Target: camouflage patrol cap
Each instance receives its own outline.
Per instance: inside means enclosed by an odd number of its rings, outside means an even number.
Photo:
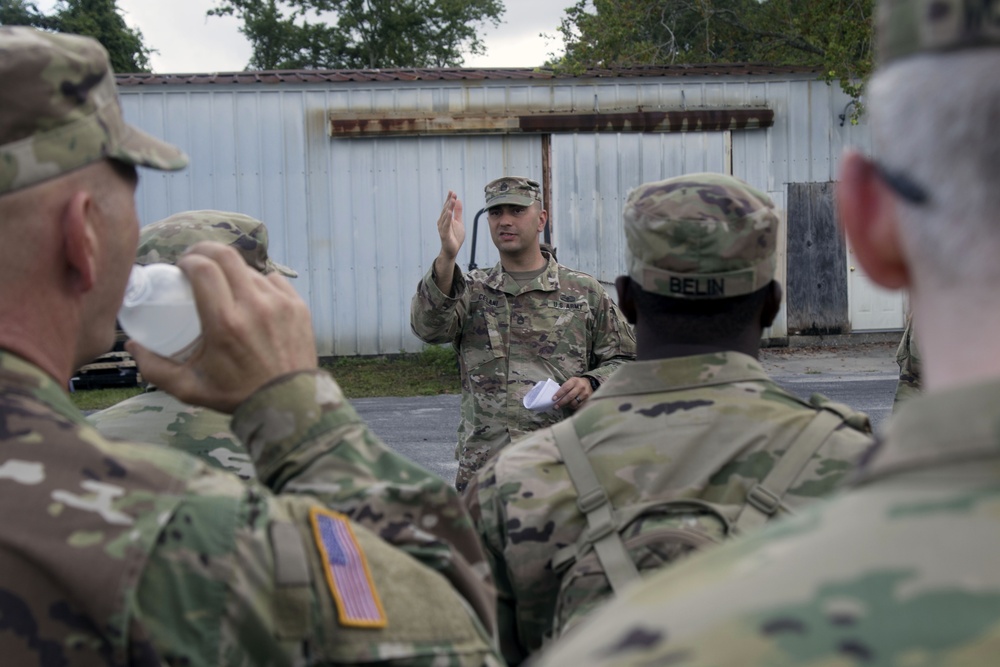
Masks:
[[[878,57],[880,66],[901,58],[921,53],[1000,46],[1000,0],[878,0],[877,27]]]
[[[779,218],[769,197],[735,178],[721,174],[700,173],[644,184],[629,193],[623,212],[624,228],[628,246],[627,261],[629,275],[645,291],[676,298],[691,299],[725,298],[752,293],[768,284],[774,277],[776,264],[775,253]]]
[[[120,107],[115,82],[106,51],[96,40],[75,35],[48,33],[25,27],[1,26],[0,31],[0,195],[53,178],[107,158],[163,170],[176,170],[186,165],[187,157],[178,149],[154,138],[125,123]]]
[[[144,227],[140,232],[136,263],[142,265],[157,263],[175,263],[188,247],[200,241],[215,241],[232,247],[238,251],[249,266],[265,274],[275,271],[290,277],[297,277],[297,272],[268,258],[268,232],[263,222],[242,214],[210,210],[197,210],[179,213]]]
[[[485,187],[485,208],[505,204],[511,204],[519,206],[530,206],[536,202],[541,203],[541,188],[537,181],[522,177],[502,177],[490,182]]]

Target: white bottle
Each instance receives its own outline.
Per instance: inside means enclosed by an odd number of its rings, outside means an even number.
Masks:
[[[157,354],[182,362],[193,352],[200,340],[201,328],[192,289],[188,280],[179,268],[170,264],[157,263],[144,266],[135,265],[132,269],[121,308],[118,315],[119,323],[128,336]]]

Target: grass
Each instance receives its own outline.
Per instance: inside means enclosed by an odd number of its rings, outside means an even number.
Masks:
[[[92,389],[78,390],[70,394],[75,405],[82,411],[101,410],[142,392],[142,388],[136,387],[114,387],[116,388]]]
[[[385,396],[402,397],[460,393],[461,389],[456,355],[451,346],[435,346],[426,348],[422,353],[374,357],[341,357],[325,360],[321,366],[329,371],[339,383],[349,398],[381,397]],[[70,395],[74,402],[80,410],[97,410],[105,408],[141,392],[141,387],[78,390]]]
[[[389,396],[402,397],[460,393],[461,389],[456,354],[450,346],[427,347],[422,353],[375,357],[341,357],[325,362],[322,366],[333,375],[349,398],[360,398]]]

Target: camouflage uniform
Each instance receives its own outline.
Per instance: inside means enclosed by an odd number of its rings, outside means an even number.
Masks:
[[[543,666],[669,665],[961,665],[994,667],[1000,647],[1000,437],[996,418],[1000,382],[911,399],[894,417],[884,444],[850,491],[797,516],[657,574],[593,614],[536,664]]]
[[[37,366],[11,352],[0,349],[0,613],[0,654],[5,664],[116,665],[359,664],[369,662],[413,664],[496,664],[489,637],[492,609],[481,548],[453,488],[388,450],[357,416],[332,378],[320,371],[305,371],[276,378],[250,396],[235,411],[231,426],[251,455],[260,481],[247,483],[170,448],[107,441],[88,424],[60,386]],[[161,168],[181,168],[184,154],[127,126],[122,119],[106,52],[93,39],[0,26],[0,197],[106,158]]]
[[[371,662],[390,657],[411,664],[490,664],[490,639],[448,580],[479,607],[490,600],[481,589],[479,548],[453,488],[386,449],[363,425],[332,378],[321,372],[298,374],[264,388],[245,402],[233,417],[233,428],[249,449],[261,482],[246,483],[169,448],[106,441],[89,425],[60,387],[37,368],[12,354],[0,351],[0,421],[5,462],[0,467],[0,504],[4,530],[0,535],[0,601],[6,618],[18,619],[24,629],[0,633],[0,650],[10,664],[97,664],[146,664],[154,655],[171,664],[313,664]],[[315,508],[335,510],[356,519],[348,523],[366,560],[374,594],[326,584],[320,538],[310,528]],[[380,600],[382,613],[351,615],[349,605]],[[348,611],[338,610],[337,597],[347,599]]]
[[[109,408],[91,414],[87,418],[104,436],[113,439],[161,443],[186,452],[203,459],[211,465],[232,471],[246,480],[254,476],[253,466],[245,449],[229,428],[230,416],[209,409],[185,404],[170,395],[151,387],[144,393],[127,399]],[[260,221],[243,214],[208,210],[179,213],[145,227],[141,230],[136,263],[142,265],[160,262],[174,264],[187,248],[200,241],[215,241],[234,247],[250,266],[265,274],[275,272],[291,277],[298,276],[295,271],[273,261],[268,255],[268,238],[266,226]]]
[[[567,408],[535,413],[522,406],[523,398],[537,382],[550,378],[561,384],[571,377],[586,375],[602,383],[623,363],[635,358],[635,340],[631,328],[597,279],[559,264],[543,249],[547,264],[543,272],[522,288],[499,264],[487,271],[476,270],[464,275],[456,264],[451,295],[444,295],[436,284],[432,267],[420,282],[411,305],[411,327],[416,336],[428,343],[452,343],[458,352],[462,382],[461,418],[456,455],[460,465],[456,485],[460,490],[484,463],[514,438],[559,421],[573,412]],[[487,190],[487,206],[499,198]]]
[[[1000,384],[996,379],[909,399],[894,416],[883,441],[848,490],[798,516],[658,574],[594,614],[538,662],[542,667],[588,665],[954,665],[994,667],[1000,654],[1000,427],[997,417]],[[879,0],[878,38],[883,61],[925,51],[1000,46],[1000,2]]]
[[[786,447],[810,422],[826,400],[816,394],[811,402],[802,401],[772,382],[755,358],[736,352],[717,353],[635,362],[616,371],[571,420],[601,484],[616,510],[668,498],[698,499],[739,511],[752,485],[764,479]],[[554,619],[561,580],[553,572],[553,558],[562,547],[576,543],[588,524],[549,427],[514,443],[485,465],[464,495],[487,551],[497,585],[501,645],[508,660],[539,650],[553,626],[579,619]],[[765,194],[749,191],[735,179],[719,175],[700,174],[645,185],[630,194],[625,211],[625,227],[630,249],[629,275],[647,291],[682,298],[722,297],[754,292],[772,281],[777,219]],[[798,509],[835,488],[872,442],[867,416],[838,407],[851,417],[819,449],[793,483],[783,503],[790,509]],[[726,536],[720,524],[708,522],[702,527],[717,539]],[[668,213],[678,219],[672,230],[663,218]]]
[[[920,394],[921,376],[921,363],[912,328],[912,316],[907,319],[905,329],[896,353],[896,360],[900,370],[899,380],[894,398],[893,408],[894,412],[898,409],[901,403]]]
[[[150,386],[145,392],[122,401],[108,408],[88,415],[87,420],[105,437],[112,440],[142,441],[165,445],[200,458],[211,465],[234,473],[246,480],[255,476],[252,462],[244,446],[230,429],[230,416],[213,410],[186,404],[166,393]]]

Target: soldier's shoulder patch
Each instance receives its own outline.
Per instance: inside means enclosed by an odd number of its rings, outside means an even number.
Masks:
[[[373,581],[367,559],[346,516],[320,507],[313,507],[309,512],[315,543],[322,557],[324,575],[337,608],[339,621],[344,627],[371,628],[384,628],[387,624],[386,614]]]

